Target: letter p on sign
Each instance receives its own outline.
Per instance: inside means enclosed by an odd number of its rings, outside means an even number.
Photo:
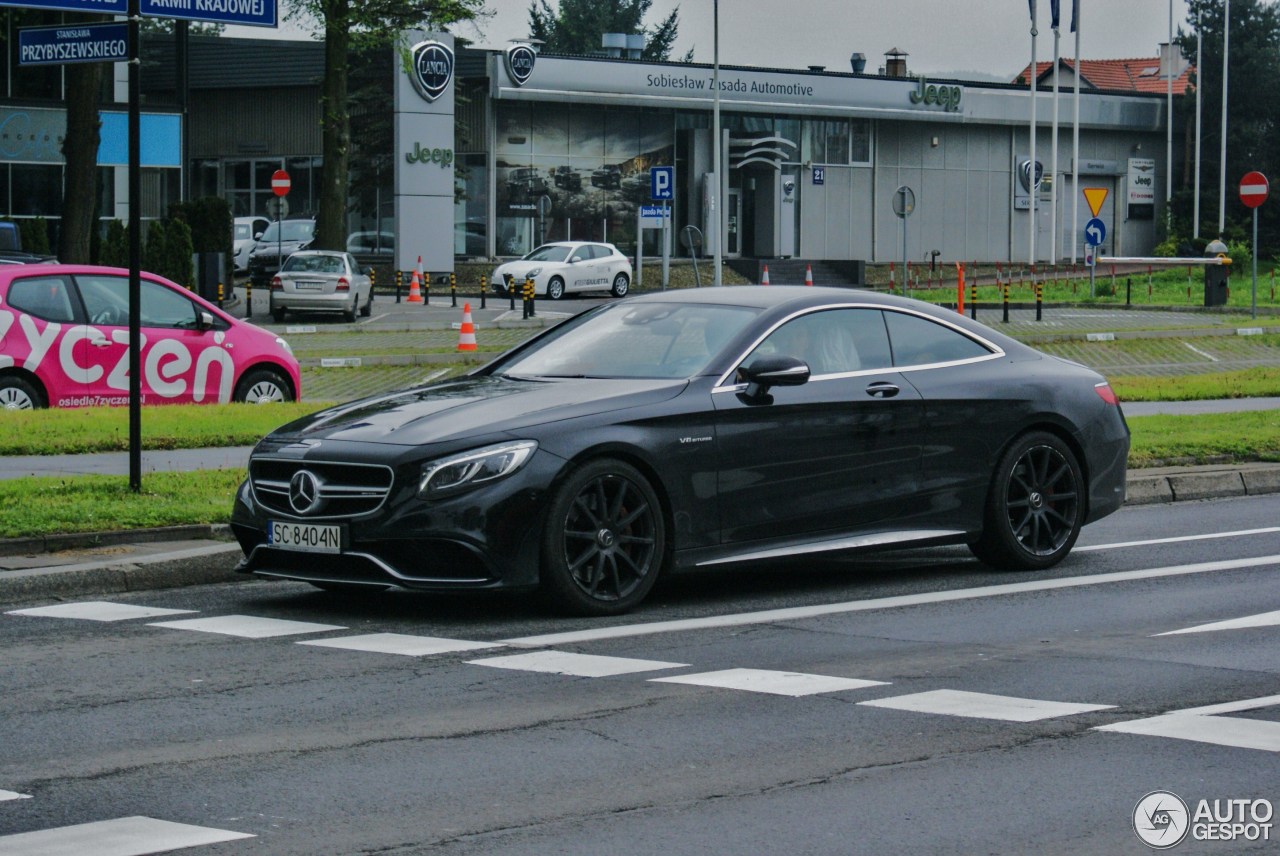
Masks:
[[[660,166],[650,168],[651,180],[651,198],[655,200],[671,200],[674,196],[674,166]]]

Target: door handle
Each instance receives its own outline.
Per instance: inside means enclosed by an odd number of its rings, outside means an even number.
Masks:
[[[871,383],[866,389],[866,392],[869,396],[879,398],[890,398],[894,397],[900,392],[900,388],[896,385],[885,382]]]
[[[112,343],[106,339],[99,338],[97,339],[89,339],[90,343],[96,347],[102,348],[105,347],[110,347]]]

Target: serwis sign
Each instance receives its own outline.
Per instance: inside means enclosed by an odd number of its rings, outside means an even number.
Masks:
[[[437,41],[427,41],[415,44],[411,50],[411,71],[409,76],[416,90],[426,101],[433,102],[447,90],[452,80],[454,68],[454,54],[452,49],[446,45]]]

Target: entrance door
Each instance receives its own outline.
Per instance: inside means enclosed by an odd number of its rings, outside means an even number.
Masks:
[[[734,188],[728,188],[727,195],[725,257],[740,258],[742,254],[742,203],[741,190]]]

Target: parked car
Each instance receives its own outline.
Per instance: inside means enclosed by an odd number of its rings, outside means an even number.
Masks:
[[[581,191],[583,184],[581,173],[573,167],[565,165],[553,169],[553,179],[555,187],[571,192],[576,192]]]
[[[277,323],[283,322],[287,312],[340,313],[347,322],[355,322],[357,313],[366,317],[370,315],[373,299],[370,266],[361,267],[350,253],[316,250],[301,250],[291,254],[270,284],[269,312]]]
[[[362,231],[352,233],[347,240],[346,251],[354,255],[366,255],[370,254],[389,255],[394,252],[395,242],[395,237],[392,232]]]
[[[468,220],[464,223],[455,223],[455,237],[454,246],[455,254],[464,255],[470,257],[488,257],[487,242],[487,230],[485,222]]]
[[[308,248],[314,239],[315,220],[307,218],[272,221],[250,254],[249,269],[252,284],[256,287],[266,287],[279,268],[282,259],[286,259],[296,251]]]
[[[603,165],[592,172],[591,183],[592,186],[606,189],[618,189],[621,185],[621,168],[617,165]]]
[[[492,288],[500,294],[507,295],[507,279],[511,279],[519,293],[526,280],[532,277],[536,294],[556,300],[571,292],[608,291],[616,298],[627,295],[633,274],[632,262],[612,244],[589,242],[555,242],[542,245],[520,259],[500,265],[493,271]]]
[[[129,271],[96,266],[46,265],[0,267],[0,406],[10,409],[123,405],[129,402]],[[141,361],[141,404],[292,401],[300,395],[299,367],[286,341],[273,333],[237,319],[180,286],[154,274],[143,272],[140,285]]]
[[[663,292],[601,305],[557,325],[464,377],[333,407],[283,426],[256,445],[232,510],[232,527],[245,555],[240,572],[309,582],[323,589],[542,589],[563,610],[588,615],[618,614],[639,604],[662,573],[732,566],[783,557],[962,543],[993,568],[1047,570],[1068,556],[1082,528],[1123,505],[1129,432],[1115,395],[1101,374],[1044,354],[958,314],[908,298],[835,288],[729,287]]]
[[[21,232],[16,222],[8,221],[0,221],[0,264],[21,264],[56,263],[58,259],[54,255],[32,253],[24,251],[21,238]]]
[[[235,272],[242,273],[248,271],[250,255],[259,240],[267,229],[271,222],[268,218],[260,216],[236,217],[233,222],[233,243],[234,265]]]
[[[549,188],[546,178],[541,175],[538,168],[514,168],[509,174],[507,180],[507,187],[509,198],[522,200],[544,195],[549,193]]]

